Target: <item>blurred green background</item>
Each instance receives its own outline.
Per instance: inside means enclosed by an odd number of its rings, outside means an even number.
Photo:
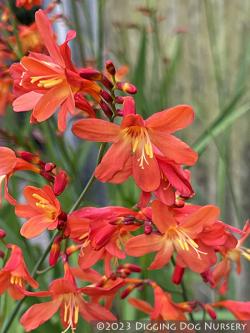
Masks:
[[[155,1],[123,0],[64,0],[58,6],[57,12],[63,12],[69,19],[69,25],[78,31],[76,42],[72,43],[74,59],[79,66],[88,65],[95,65],[102,69],[105,60],[112,59],[118,68],[124,65],[128,67],[127,79],[137,86],[138,92],[136,96],[137,112],[147,117],[153,113],[178,104],[190,104],[195,108],[196,119],[193,125],[178,135],[195,148],[201,154],[197,165],[193,169],[192,182],[197,195],[192,201],[201,204],[213,203],[220,206],[224,222],[241,228],[250,214],[249,196],[250,182],[250,141],[249,137],[250,98],[249,85],[250,63],[250,0],[161,0]],[[9,112],[0,122],[2,129],[19,138],[20,148],[28,149],[27,143],[35,150],[39,150],[44,159],[54,161],[69,172],[71,176],[71,184],[69,190],[62,197],[62,202],[66,210],[72,205],[72,200],[77,198],[93,169],[98,148],[96,144],[79,141],[71,136],[70,130],[54,144],[52,135],[56,132],[52,119],[46,124],[30,127],[28,123],[28,116],[18,115]],[[82,205],[104,205],[110,204],[132,206],[137,202],[139,192],[131,180],[121,186],[95,184]],[[8,204],[4,204],[0,213],[0,224],[8,233],[8,241],[22,245],[31,269],[49,238],[45,236],[33,242],[34,249],[31,253],[28,244],[18,236],[19,224]],[[198,298],[207,303],[216,299],[215,293],[208,288],[195,274],[186,274],[185,279],[190,299]],[[247,301],[250,294],[249,278],[250,272],[248,263],[244,262],[243,274],[232,279],[229,298]],[[122,305],[118,299],[114,309],[124,319],[138,318],[139,314],[123,301]],[[166,268],[159,277],[159,271],[143,273],[155,279],[167,290],[174,288],[168,283],[171,270]],[[1,322],[11,311],[14,303],[7,297],[1,297]],[[41,288],[46,288],[47,281],[61,273],[59,267],[52,272],[40,276]],[[60,331],[57,320],[35,331],[42,332],[47,328],[49,332]],[[18,143],[2,135],[5,144],[16,148]],[[9,332],[22,332],[20,325],[15,321]],[[57,25],[58,36],[64,35],[64,27]],[[18,179],[12,182],[13,190],[20,192],[17,183]],[[144,290],[141,297],[152,299],[152,295]],[[34,177],[33,184],[42,185],[41,181]],[[86,332],[85,326],[81,326],[76,332]],[[30,175],[21,177],[24,183]],[[140,264],[147,266],[148,258]],[[177,291],[176,300],[181,300]],[[63,153],[58,152],[63,146]]]

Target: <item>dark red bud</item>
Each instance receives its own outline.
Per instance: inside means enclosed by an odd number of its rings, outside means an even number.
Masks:
[[[105,114],[109,119],[112,118],[113,114],[112,110],[111,109],[104,101],[100,101],[100,102],[99,104],[102,109],[103,110]]]
[[[46,163],[44,167],[44,170],[47,172],[51,172],[56,166],[54,163],[50,162],[48,163]]]
[[[182,280],[184,274],[185,268],[181,267],[177,265],[176,264],[172,277],[172,282],[178,285],[179,284],[183,281]]]
[[[54,182],[54,176],[49,173],[45,171],[41,170],[40,173],[40,175],[50,182]]]
[[[117,86],[117,90],[118,89],[129,94],[135,94],[137,93],[137,89],[133,84],[126,82],[118,82],[116,86]]]
[[[115,101],[116,104],[123,104],[124,102],[124,98],[121,96],[116,96]]]
[[[25,151],[22,151],[18,152],[18,155],[24,160],[31,163],[38,164],[40,161],[39,156],[35,154]]]
[[[57,236],[54,240],[54,241],[51,247],[49,258],[49,262],[50,266],[55,266],[57,262],[60,255],[60,252],[61,242],[63,238],[61,236]]]
[[[141,267],[137,265],[128,263],[129,264],[124,264],[124,267],[130,270],[130,272],[137,272],[137,273],[141,272]]]
[[[101,96],[106,102],[111,103],[113,102],[113,98],[112,97],[107,91],[103,90],[102,90],[100,94]]]
[[[55,177],[53,188],[53,190],[56,196],[59,196],[65,189],[68,184],[69,177],[68,177],[67,173],[63,170],[61,170]]]
[[[5,257],[5,253],[1,250],[0,251],[0,258],[4,259],[3,258]]]
[[[92,80],[101,81],[103,76],[102,73],[95,69],[91,68],[83,68],[79,70],[79,73],[81,77],[88,80]]]
[[[106,63],[105,62],[107,72],[113,76],[116,74],[116,70],[114,65],[112,61],[111,60],[107,60]]]
[[[105,76],[103,76],[102,81],[101,81],[104,86],[109,90],[112,90],[114,86],[112,82]]]

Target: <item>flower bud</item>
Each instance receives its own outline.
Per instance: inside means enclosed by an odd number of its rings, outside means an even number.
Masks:
[[[151,234],[153,230],[151,221],[145,221],[144,228],[144,233],[147,235]]]
[[[127,297],[136,287],[136,285],[129,285],[121,294],[121,299],[123,299]]]
[[[70,246],[66,249],[66,253],[68,257],[69,256],[74,253],[78,251],[81,247],[81,245],[74,245],[74,244]]]
[[[104,101],[100,101],[100,102],[99,104],[102,109],[103,110],[105,114],[109,119],[112,118],[113,114],[112,110],[111,109]]]
[[[6,234],[6,232],[2,229],[0,229],[0,239],[1,239],[5,238]]]
[[[180,266],[176,265],[174,269],[174,271],[172,277],[172,282],[178,285],[179,284],[183,281],[182,280],[184,274],[185,268],[184,268]]]
[[[79,70],[79,73],[81,77],[88,80],[92,80],[101,81],[103,76],[101,72],[95,69],[91,68],[83,68]]]
[[[26,161],[31,163],[38,164],[40,161],[40,159],[38,155],[25,151],[19,151],[18,154],[22,159]]]
[[[106,102],[111,103],[113,102],[113,98],[112,97],[107,91],[103,90],[102,90],[100,94],[101,96]]]
[[[115,85],[118,87],[116,88],[126,93],[131,94],[135,94],[137,93],[137,89],[133,84],[126,82],[119,82]]]
[[[53,190],[56,196],[58,196],[64,191],[66,186],[67,186],[68,182],[68,177],[67,173],[63,170],[61,170],[55,177],[53,188]]]
[[[211,318],[211,319],[215,320],[217,319],[217,315],[214,309],[208,304],[207,305],[206,303],[205,308],[207,312]]]
[[[54,182],[54,176],[47,172],[43,170],[41,170],[40,173],[40,175],[46,179],[46,180],[50,182]]]
[[[44,170],[47,172],[51,172],[56,166],[54,163],[50,162],[48,163],[46,163],[44,167]]]
[[[113,76],[115,76],[116,72],[115,66],[114,65],[112,61],[111,60],[107,60],[105,64],[106,65],[106,69],[109,74]]]
[[[104,86],[109,90],[112,90],[114,86],[112,82],[105,76],[103,76],[101,81]]]
[[[61,236],[57,236],[54,240],[54,241],[51,247],[49,258],[49,265],[51,266],[55,266],[57,262],[60,255],[61,242],[63,238]]]
[[[124,102],[124,98],[121,96],[116,96],[115,101],[116,104],[123,104]]]
[[[128,263],[124,264],[123,267],[125,267],[125,268],[130,270],[130,272],[134,272],[139,273],[141,272],[141,267],[137,265]]]

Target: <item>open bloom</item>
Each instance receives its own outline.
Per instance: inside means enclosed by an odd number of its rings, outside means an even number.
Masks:
[[[49,230],[53,230],[57,227],[58,223],[58,219],[61,213],[61,209],[60,204],[53,191],[50,186],[46,185],[41,189],[36,187],[30,186],[26,186],[23,193],[26,200],[28,204],[17,204],[15,208],[15,212],[17,216],[28,219],[27,223],[24,223],[20,231],[21,235],[27,238],[31,238],[37,236],[47,229]]]
[[[163,291],[157,284],[154,288],[154,306],[151,306],[148,302],[134,298],[129,298],[129,303],[139,310],[149,315],[151,320],[187,320],[185,313],[188,313],[192,311],[192,307],[186,302],[180,303],[174,303],[172,299],[171,294]]]
[[[219,288],[219,293],[223,294],[227,291],[228,287],[228,281],[231,271],[233,262],[236,264],[236,271],[239,275],[241,272],[241,257],[242,257],[250,261],[250,249],[245,247],[243,244],[250,235],[250,222],[247,221],[243,229],[243,234],[238,241],[236,246],[234,248],[224,249],[220,249],[222,253],[223,257],[221,261],[217,264],[214,270],[212,275],[215,283]]]
[[[143,191],[150,192],[159,188],[161,180],[161,168],[155,154],[157,154],[169,160],[169,163],[193,165],[197,159],[197,154],[186,144],[170,134],[187,126],[193,121],[193,111],[191,107],[186,105],[181,105],[155,114],[144,121],[142,117],[135,113],[135,107],[133,97],[124,97],[124,103],[123,114],[124,116],[120,126],[100,119],[85,119],[77,121],[73,126],[73,133],[82,139],[99,142],[112,142],[111,146],[96,169],[95,174],[98,179],[104,182],[121,183],[125,181],[129,176],[133,175],[136,183]]]
[[[202,242],[202,233],[206,228],[215,223],[219,215],[219,210],[217,207],[210,205],[195,209],[193,213],[187,215],[181,218],[175,215],[175,210],[165,205],[156,199],[152,205],[152,219],[159,232],[148,235],[143,234],[132,238],[126,243],[126,250],[129,255],[136,256],[142,256],[151,252],[158,252],[154,260],[150,266],[150,269],[159,269],[169,262],[174,252],[177,251],[177,263],[181,266],[187,267],[196,272],[200,273],[206,270],[217,261],[213,244],[217,244],[216,231],[213,235],[213,240],[209,238],[210,242],[209,245]]]
[[[89,287],[81,288],[77,288],[75,280],[69,268],[67,266],[64,278],[60,278],[53,281],[50,285],[48,291],[32,293],[27,293],[27,295],[41,297],[52,297],[51,301],[33,305],[25,312],[20,321],[27,332],[35,329],[51,318],[59,309],[60,311],[62,324],[65,328],[65,332],[69,330],[73,332],[75,331],[79,317],[79,313],[86,321],[99,320],[116,320],[115,316],[108,310],[104,307],[96,303],[87,301],[86,299],[86,295],[99,295],[103,292],[101,288]],[[104,291],[105,295],[108,291]]]
[[[244,321],[249,320],[250,320],[250,302],[244,302],[229,300],[223,300],[225,301],[220,301],[209,305],[213,307],[214,308],[223,308],[227,310],[232,313],[235,317],[236,319]]]
[[[7,246],[11,249],[11,254],[6,264],[0,271],[0,295],[7,290],[11,297],[17,300],[24,297],[24,292],[25,284],[28,284],[34,288],[38,288],[38,283],[33,279],[29,273],[23,257],[22,250],[16,245],[11,244]]]
[[[75,110],[75,103],[74,96],[78,93],[87,93],[97,99],[100,88],[93,82],[81,78],[71,61],[71,56],[68,42],[75,37],[75,31],[69,31],[65,41],[61,46],[57,45],[54,39],[54,34],[49,20],[43,11],[40,10],[36,12],[36,24],[40,35],[44,44],[48,51],[49,55],[37,53],[31,53],[21,59],[20,64],[13,64],[10,70],[14,79],[14,92],[18,97],[13,103],[14,111],[18,112],[33,109],[31,117],[31,122],[41,122],[46,120],[52,116],[59,107],[60,109],[58,116],[58,127],[60,131],[64,131],[66,127],[66,119],[68,113],[74,114]]]
[[[40,171],[38,167],[16,156],[15,152],[9,148],[5,147],[0,147],[0,188],[2,183],[4,183],[4,193],[6,200],[8,200],[12,205],[16,204],[16,200],[9,194],[8,189],[8,183],[10,178],[16,171],[29,170],[34,172],[39,173]],[[0,196],[0,204],[1,202],[1,195]],[[0,193],[1,194],[1,190]]]
[[[68,216],[68,225],[70,232],[70,237],[82,245],[79,257],[79,264],[82,269],[87,269],[91,267],[100,260],[104,260],[105,266],[105,271],[107,275],[111,274],[111,259],[113,258],[124,259],[126,256],[124,250],[125,242],[131,237],[130,232],[138,228],[138,226],[131,225],[127,225],[123,222],[134,218],[137,214],[137,213],[127,208],[115,206],[103,207],[105,208],[86,207],[79,209]]]

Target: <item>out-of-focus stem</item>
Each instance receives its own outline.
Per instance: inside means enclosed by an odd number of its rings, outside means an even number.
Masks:
[[[76,0],[72,0],[71,3],[72,12],[74,20],[75,26],[77,33],[76,38],[79,45],[79,49],[81,64],[83,66],[85,62],[85,57],[83,43],[83,33],[81,33],[81,27],[78,14],[77,2]]]
[[[23,55],[23,51],[21,42],[19,36],[18,32],[18,28],[16,18],[14,13],[12,9],[12,7],[10,1],[7,1],[7,6],[10,11],[11,15],[10,14],[10,19],[13,29],[14,35],[16,39],[17,46],[17,50],[16,52],[19,59],[21,59]]]
[[[99,0],[98,2],[97,0],[98,10],[98,40],[97,65],[100,70],[102,69],[103,61],[103,39],[104,33],[103,35],[104,25],[104,19],[103,15],[105,6],[105,0]]]

